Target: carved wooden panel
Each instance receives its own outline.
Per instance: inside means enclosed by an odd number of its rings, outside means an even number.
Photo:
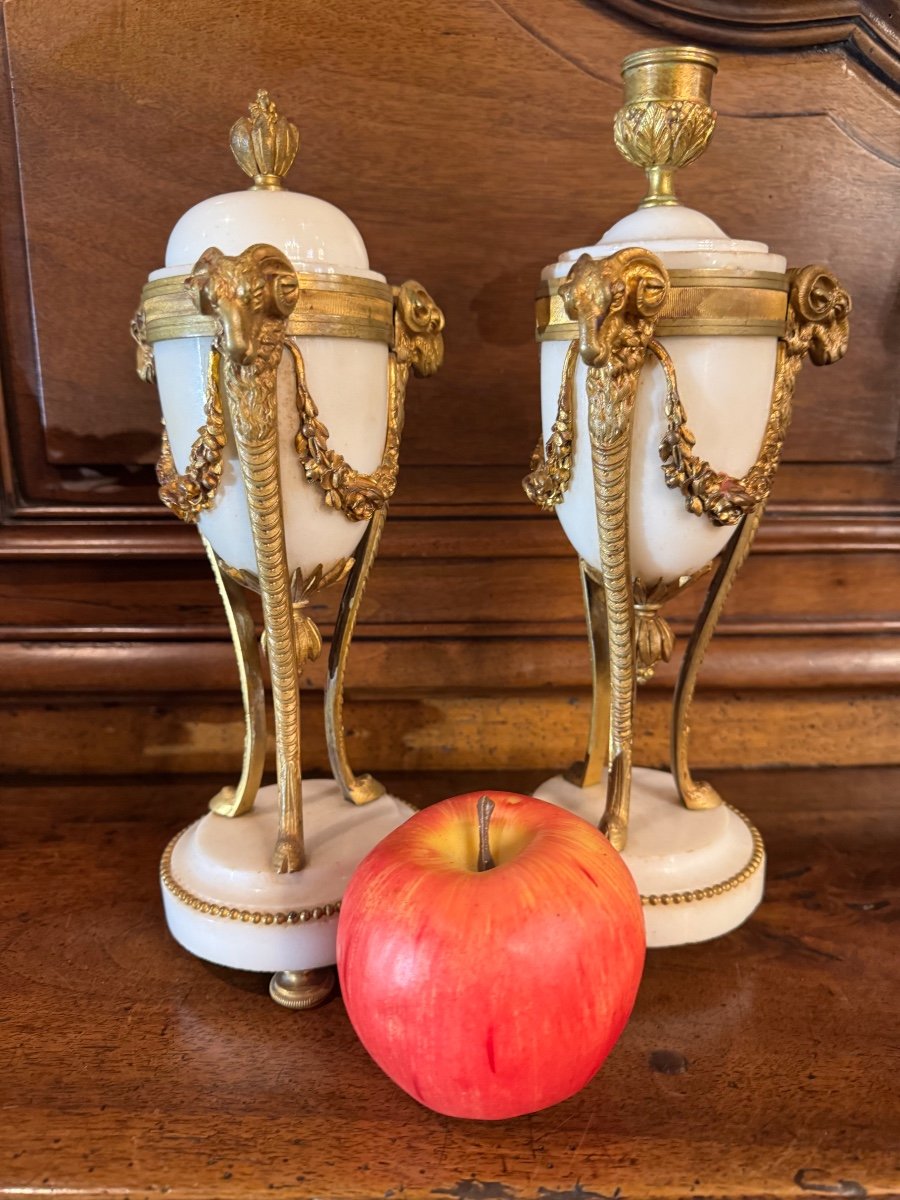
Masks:
[[[900,78],[900,31],[896,25],[897,11],[894,0],[609,0],[610,6],[679,39],[704,42],[717,45],[769,48],[820,46],[839,43],[850,53],[861,58],[869,68],[896,83]]]
[[[225,636],[194,533],[179,527],[157,503],[152,470],[159,432],[156,393],[135,377],[127,325],[144,279],[162,261],[168,232],[182,211],[210,194],[244,186],[227,148],[227,127],[264,85],[302,129],[293,186],[328,198],[350,213],[366,239],[372,264],[393,280],[419,277],[445,309],[447,357],[441,375],[411,387],[398,495],[362,618],[359,688],[391,687],[391,662],[402,660],[404,690],[474,689],[472,663],[484,658],[483,692],[515,690],[526,676],[583,694],[588,678],[575,561],[555,521],[532,511],[519,487],[538,430],[537,356],[533,340],[532,295],[541,267],[564,249],[593,240],[638,201],[643,180],[613,149],[610,125],[621,94],[617,67],[624,54],[674,36],[724,46],[714,94],[720,122],[708,155],[683,174],[683,199],[710,213],[729,234],[766,241],[795,264],[829,262],[854,296],[851,353],[835,368],[802,373],[786,457],[757,553],[739,582],[721,636],[733,638],[728,680],[755,679],[753,663],[787,635],[834,639],[869,680],[895,669],[896,601],[896,518],[900,509],[895,277],[891,242],[898,222],[898,102],[885,65],[895,50],[880,1],[823,0],[813,5],[662,3],[623,0],[613,7],[574,0],[455,0],[426,7],[414,1],[290,5],[247,0],[238,19],[215,0],[104,0],[18,0],[4,8],[5,57],[0,67],[0,369],[3,387],[5,503],[0,552],[8,561],[0,591],[9,692],[42,690],[20,647],[60,645],[131,646],[136,672],[153,672],[141,646],[183,644],[183,662]],[[124,695],[126,679],[113,673],[108,695]],[[728,46],[763,45],[775,52],[755,55]],[[853,659],[853,637],[872,652]],[[691,601],[675,623],[685,630]],[[543,692],[528,692],[539,713]]]
[[[25,395],[14,386],[10,402],[24,427],[38,415],[39,435],[22,445],[25,497],[78,493],[93,503],[153,502],[142,483],[115,470],[155,459],[158,427],[155,395],[135,378],[126,322],[147,271],[161,263],[168,231],[183,210],[211,193],[243,185],[227,149],[227,129],[259,81],[267,81],[303,129],[295,184],[329,197],[353,215],[368,240],[372,260],[394,277],[413,272],[427,281],[448,310],[448,361],[445,373],[412,402],[404,458],[406,468],[433,463],[522,465],[536,426],[531,296],[541,265],[566,247],[589,240],[634,204],[643,182],[611,145],[610,122],[621,95],[616,66],[622,54],[647,40],[575,1],[510,0],[498,8],[460,0],[423,20],[399,5],[386,22],[382,5],[361,6],[349,31],[339,7],[310,6],[296,21],[260,4],[260,35],[248,40],[243,22],[221,21],[218,3],[194,3],[187,22],[180,4],[71,4],[63,20],[47,20],[47,0],[26,0],[7,9],[9,142],[17,149],[19,202],[2,213],[8,241],[24,235],[28,278],[10,270],[5,284],[33,315],[34,351],[30,365],[17,344]],[[745,60],[725,53],[715,95],[721,119],[711,152],[684,176],[684,199],[702,204],[727,230],[766,240],[798,263],[824,257],[838,270],[856,298],[853,355],[837,370],[803,382],[787,458],[812,461],[888,461],[894,454],[898,404],[889,400],[893,280],[883,264],[885,222],[897,201],[896,108],[884,88],[838,53]],[[107,481],[85,477],[84,467],[105,466]],[[213,71],[184,71],[213,53]]]

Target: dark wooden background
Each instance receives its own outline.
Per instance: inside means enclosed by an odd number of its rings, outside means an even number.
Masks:
[[[610,125],[621,96],[617,65],[628,51],[669,41],[692,41],[719,49],[718,129],[707,156],[683,174],[681,193],[735,236],[765,240],[793,263],[829,262],[854,295],[850,355],[827,372],[807,368],[771,509],[709,657],[693,731],[698,760],[709,765],[877,763],[900,760],[897,693],[900,671],[897,436],[898,59],[889,3],[833,0],[805,4],[548,0],[396,0],[373,3],[256,0],[15,0],[5,5],[0,112],[0,368],[3,391],[3,507],[0,538],[0,768],[9,772],[152,773],[227,769],[238,760],[242,727],[231,647],[197,538],[157,504],[152,470],[159,434],[156,392],[136,379],[127,325],[147,273],[162,263],[167,233],[185,208],[242,183],[227,147],[227,129],[262,85],[302,129],[293,186],[335,201],[360,225],[374,266],[394,281],[418,277],[446,309],[448,354],[439,377],[410,387],[400,486],[351,657],[348,719],[355,762],[376,769],[559,768],[578,752],[586,729],[588,670],[576,562],[556,522],[531,510],[519,486],[538,430],[538,377],[531,300],[540,268],[564,249],[591,241],[640,199],[642,178],[616,155]],[[640,758],[662,762],[671,665],[640,698]],[[308,672],[306,766],[323,765],[318,663]],[[675,627],[683,634],[698,598],[684,598]],[[334,602],[326,595],[317,612],[327,633]]]

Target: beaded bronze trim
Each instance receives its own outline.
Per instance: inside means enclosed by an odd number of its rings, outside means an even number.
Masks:
[[[176,843],[185,831],[183,830],[174,836],[163,853],[160,865],[160,879],[162,884],[176,900],[206,915],[248,923],[268,925],[286,925],[301,924],[338,915],[341,907],[340,900],[309,908],[271,912],[243,909],[202,900],[176,882],[171,871],[171,860]]]
[[[323,919],[340,914],[341,900],[306,909],[269,912],[243,909],[202,900],[176,882],[171,872],[171,860],[175,845],[185,831],[181,831],[173,837],[164,851],[160,865],[160,880],[164,887],[180,902],[206,915],[256,924],[272,925],[296,924]],[[761,866],[764,856],[764,847],[761,836],[755,826],[738,810],[726,803],[726,807],[740,817],[750,831],[753,844],[751,856],[744,868],[719,884],[683,892],[641,895],[642,905],[655,907],[702,901],[733,890],[748,880]]]
[[[752,840],[752,849],[751,856],[746,865],[738,872],[720,883],[702,888],[683,892],[641,895],[642,904],[646,906],[663,906],[683,904],[711,899],[735,889],[752,877],[759,869],[762,864],[765,853],[762,839],[757,829],[744,814],[726,802],[724,806],[740,818],[749,830]]]

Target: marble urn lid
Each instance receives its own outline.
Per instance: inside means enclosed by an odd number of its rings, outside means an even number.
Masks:
[[[299,133],[293,123],[279,115],[267,92],[261,90],[250,107],[250,116],[239,119],[231,129],[231,148],[240,166],[253,181],[249,189],[213,196],[191,207],[175,224],[168,241],[164,268],[151,274],[151,279],[179,273],[188,274],[199,256],[212,245],[227,255],[237,255],[252,243],[265,243],[280,248],[299,272],[357,276],[382,282],[385,276],[369,270],[368,252],[359,230],[344,212],[323,198],[287,190],[283,179],[292,164],[299,145]]]

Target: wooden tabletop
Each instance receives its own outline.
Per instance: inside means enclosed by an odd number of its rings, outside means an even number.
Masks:
[[[765,903],[745,928],[714,943],[650,953],[634,1016],[605,1067],[581,1094],[549,1111],[503,1123],[462,1122],[432,1114],[400,1091],[375,1066],[354,1036],[339,999],[306,1015],[279,1009],[266,996],[267,979],[214,969],[184,953],[165,932],[157,881],[157,858],[173,831],[201,812],[211,781],[6,786],[0,813],[0,1106],[0,1194],[211,1199],[281,1195],[336,1200],[589,1200],[593,1198],[829,1196],[856,1198],[900,1194],[900,1063],[897,1058],[900,952],[900,772],[867,769],[715,774],[720,791],[755,818],[768,844],[769,870]],[[392,778],[394,789],[420,803],[491,779]],[[538,779],[503,780],[525,789]]]

